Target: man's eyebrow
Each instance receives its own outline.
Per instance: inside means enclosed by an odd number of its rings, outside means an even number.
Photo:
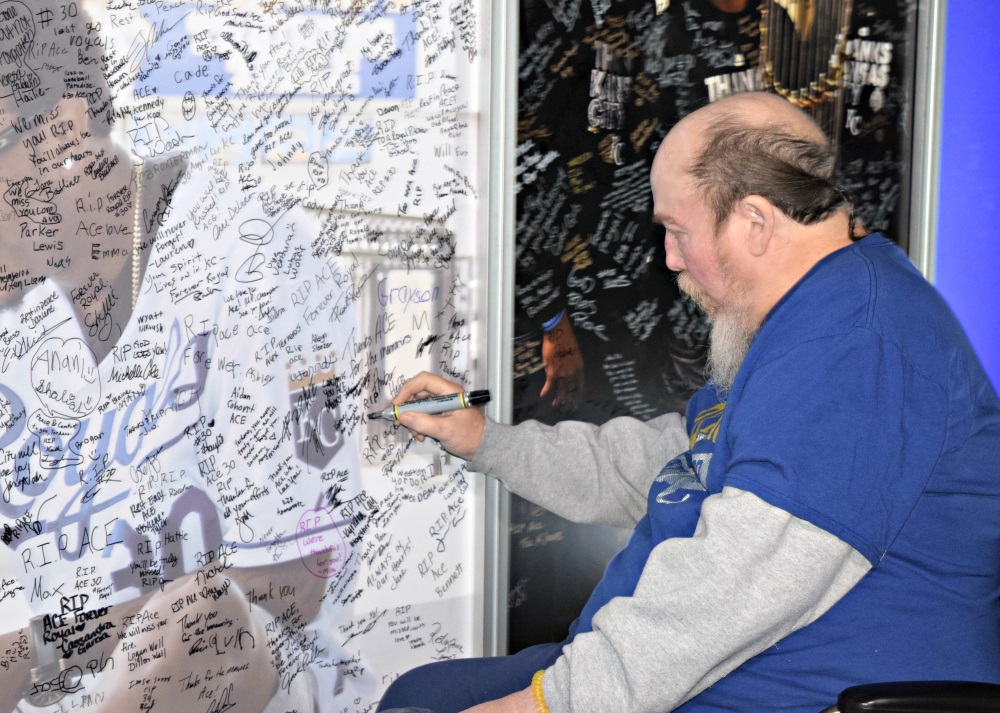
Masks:
[[[682,225],[675,219],[668,214],[666,215],[660,214],[653,212],[652,219],[653,223],[659,225],[664,225],[669,224],[678,227],[682,227]]]

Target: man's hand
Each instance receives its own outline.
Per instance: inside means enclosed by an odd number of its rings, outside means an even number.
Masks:
[[[568,316],[564,315],[554,329],[543,336],[542,345],[542,360],[546,375],[546,381],[540,393],[542,399],[554,390],[552,406],[556,408],[573,409],[577,407],[582,398],[584,385],[584,362]]]
[[[537,713],[537,708],[533,699],[531,687],[499,699],[478,705],[468,709],[461,713]]]
[[[416,436],[421,442],[426,436],[436,440],[450,453],[466,460],[472,459],[479,447],[485,424],[485,418],[479,409],[473,407],[436,415],[408,412],[401,415],[399,422]],[[414,400],[463,392],[465,390],[461,385],[426,372],[422,372],[403,385],[395,397],[393,403],[398,404]]]

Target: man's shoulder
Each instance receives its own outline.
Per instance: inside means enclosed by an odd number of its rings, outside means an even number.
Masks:
[[[872,234],[825,257],[792,289],[772,312],[763,331],[779,332],[783,340],[806,340],[844,333],[857,328],[888,334],[901,330],[905,331],[929,322],[947,322],[950,314],[936,291],[909,260],[899,245],[880,234]]]

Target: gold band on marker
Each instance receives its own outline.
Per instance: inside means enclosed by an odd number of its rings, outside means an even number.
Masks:
[[[398,406],[397,404],[393,404],[393,413],[394,411],[395,420],[399,421],[400,415],[398,410]]]
[[[468,404],[466,402],[466,398],[465,400],[466,394],[463,392],[459,394],[461,406],[464,410],[464,408],[468,408]]]

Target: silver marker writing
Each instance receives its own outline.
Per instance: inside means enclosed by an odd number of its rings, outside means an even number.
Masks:
[[[380,412],[373,412],[369,414],[369,419],[380,418],[387,420],[398,420],[401,414],[407,412],[415,412],[429,414],[437,414],[462,409],[489,402],[490,394],[488,390],[478,390],[469,392],[452,394],[411,401],[400,404],[395,404]]]

